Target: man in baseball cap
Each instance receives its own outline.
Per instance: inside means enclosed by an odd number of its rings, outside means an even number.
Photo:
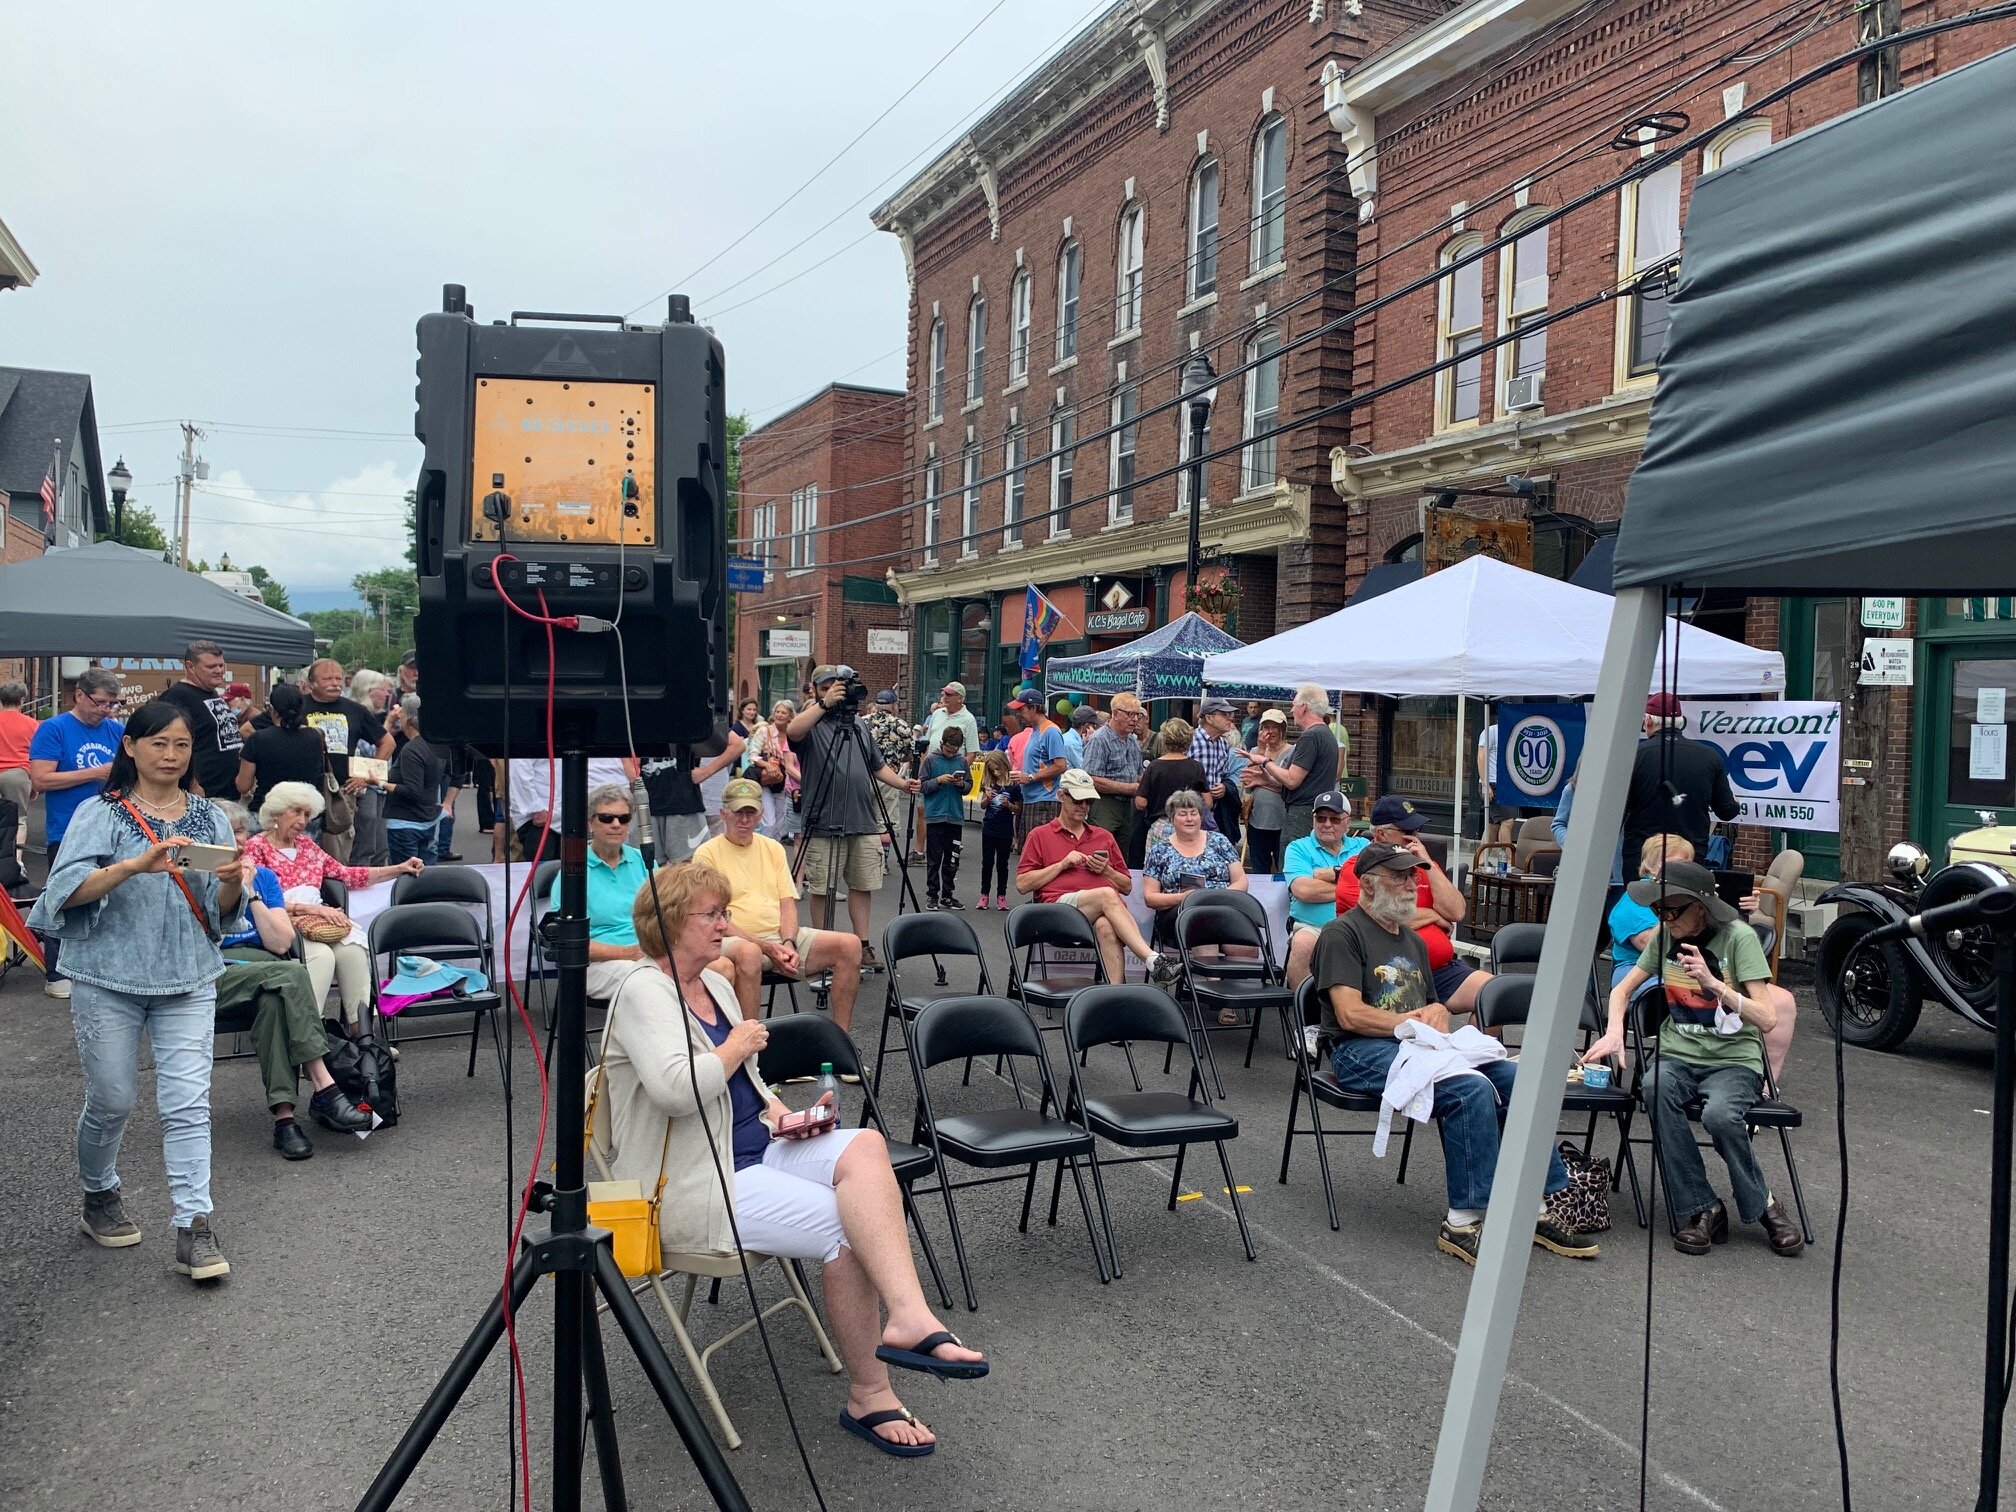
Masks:
[[[1646,840],[1660,833],[1678,834],[1690,841],[1698,855],[1706,855],[1713,817],[1733,821],[1742,811],[1732,792],[1720,749],[1686,737],[1684,708],[1677,694],[1658,691],[1646,699],[1643,738],[1636,752],[1626,806],[1623,837],[1624,856],[1639,857]]]
[[[1235,706],[1223,697],[1206,697],[1199,705],[1198,723],[1193,734],[1189,754],[1205,771],[1207,797],[1217,829],[1236,847],[1240,840],[1241,803],[1238,788],[1230,781],[1231,735],[1235,728]]]
[[[1290,843],[1282,864],[1289,891],[1289,952],[1285,970],[1288,986],[1295,989],[1309,974],[1318,933],[1337,916],[1336,888],[1344,863],[1367,847],[1367,840],[1345,833],[1351,810],[1349,799],[1340,791],[1333,789],[1318,795],[1313,804],[1313,832]]]
[[[1673,1243],[1682,1253],[1703,1257],[1728,1236],[1728,1214],[1710,1184],[1687,1110],[1699,1101],[1702,1124],[1727,1168],[1741,1221],[1760,1224],[1774,1253],[1792,1258],[1804,1250],[1804,1235],[1772,1196],[1753,1147],[1748,1116],[1766,1088],[1764,1035],[1777,1027],[1783,993],[1771,985],[1769,967],[1757,932],[1718,893],[1714,872],[1696,862],[1668,859],[1657,874],[1634,881],[1627,890],[1632,900],[1651,909],[1659,924],[1633,966],[1610,992],[1606,1031],[1583,1055],[1584,1061],[1617,1059],[1624,1052],[1624,1019],[1633,995],[1655,978],[1664,986],[1665,1008],[1648,1098],[1658,1134],[1660,1159],[1673,1210],[1683,1218]]]
[[[755,1015],[764,970],[799,981],[827,970],[832,972],[830,1002],[834,1024],[849,1028],[859,989],[862,956],[860,938],[847,932],[801,927],[798,920],[798,890],[792,879],[789,859],[781,843],[757,832],[765,801],[762,788],[749,779],[734,779],[724,790],[721,809],[724,832],[699,846],[693,861],[719,869],[731,884],[730,921],[722,951],[734,965],[737,998],[746,1019]]]
[[[966,691],[962,681],[948,680],[941,688],[939,705],[932,710],[926,729],[927,749],[936,751],[941,746],[943,733],[948,724],[961,728],[964,739],[963,750],[975,759],[983,747],[978,723],[972,711],[966,707]]]
[[[1432,866],[1415,839],[1402,844],[1377,838],[1352,859],[1361,887],[1356,903],[1323,928],[1315,949],[1314,974],[1320,996],[1334,1021],[1337,1043],[1330,1062],[1334,1077],[1346,1090],[1382,1096],[1404,1039],[1430,1031],[1446,1036],[1453,1025],[1450,1010],[1439,1000],[1426,944],[1410,923],[1417,912],[1416,879]],[[1504,1058],[1474,1060],[1475,1074],[1455,1074],[1421,1087],[1442,1130],[1448,1209],[1437,1236],[1437,1249],[1474,1266],[1496,1167],[1502,1120],[1516,1081],[1515,1066]],[[1594,1258],[1598,1245],[1571,1227],[1561,1200],[1569,1181],[1558,1154],[1550,1152],[1543,1208],[1532,1231],[1535,1245],[1572,1258]],[[1493,1043],[1475,1035],[1481,1051]]]
[[[1417,836],[1428,820],[1410,802],[1390,793],[1377,799],[1371,808],[1371,840],[1408,849],[1425,864],[1416,870],[1417,907],[1410,924],[1427,946],[1437,1000],[1457,1015],[1469,1014],[1487,976],[1455,955],[1451,928],[1464,917],[1467,906],[1465,898]],[[1359,895],[1358,861],[1353,860],[1339,869],[1335,903],[1340,914],[1357,904]]]

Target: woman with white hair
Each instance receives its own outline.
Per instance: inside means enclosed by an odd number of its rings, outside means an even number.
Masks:
[[[367,867],[346,865],[327,854],[307,832],[309,823],[323,811],[323,794],[306,783],[280,782],[270,789],[258,812],[263,831],[247,840],[244,853],[248,866],[265,866],[278,877],[289,919],[302,934],[306,960],[318,1004],[325,1001],[331,981],[339,985],[344,1021],[354,1023],[370,992],[371,961],[362,933],[343,911],[325,904],[320,893],[323,880],[333,876],[354,890],[423,869],[417,856],[392,866]]]

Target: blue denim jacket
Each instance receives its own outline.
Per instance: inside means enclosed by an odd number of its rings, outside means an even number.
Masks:
[[[80,806],[64,836],[57,865],[28,919],[30,926],[61,941],[63,974],[88,984],[139,996],[176,996],[206,986],[222,974],[225,963],[212,937],[204,932],[172,875],[157,872],[128,878],[98,900],[75,907],[66,906],[68,898],[94,870],[143,854],[149,842],[124,806],[95,799]],[[158,839],[179,834],[205,844],[233,845],[232,829],[220,811],[206,799],[191,794],[184,817],[173,823],[148,820]],[[181,874],[218,938],[243,928],[243,901],[228,916],[219,913],[220,882],[214,874],[190,869]]]

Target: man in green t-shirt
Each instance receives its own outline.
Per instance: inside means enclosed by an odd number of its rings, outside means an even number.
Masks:
[[[1613,1058],[1622,1053],[1624,1016],[1640,988],[1657,979],[1664,999],[1650,1010],[1660,1016],[1651,1106],[1673,1209],[1684,1217],[1673,1243],[1683,1253],[1700,1256],[1728,1237],[1728,1215],[1712,1187],[1687,1114],[1688,1104],[1702,1099],[1701,1122],[1728,1169],[1739,1216],[1745,1223],[1761,1223],[1773,1252],[1791,1257],[1805,1248],[1800,1231],[1771,1195],[1753,1148],[1747,1115],[1762,1095],[1765,1076],[1763,1035],[1778,1023],[1765,956],[1755,931],[1718,893],[1713,872],[1696,862],[1667,861],[1663,875],[1644,878],[1630,885],[1628,896],[1651,909],[1660,925],[1633,966],[1610,993],[1607,1030],[1583,1055],[1584,1061]]]

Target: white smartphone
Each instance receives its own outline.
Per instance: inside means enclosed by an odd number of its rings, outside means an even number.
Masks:
[[[176,855],[177,864],[185,868],[214,873],[224,865],[237,857],[238,853],[234,847],[195,843],[180,848]]]

